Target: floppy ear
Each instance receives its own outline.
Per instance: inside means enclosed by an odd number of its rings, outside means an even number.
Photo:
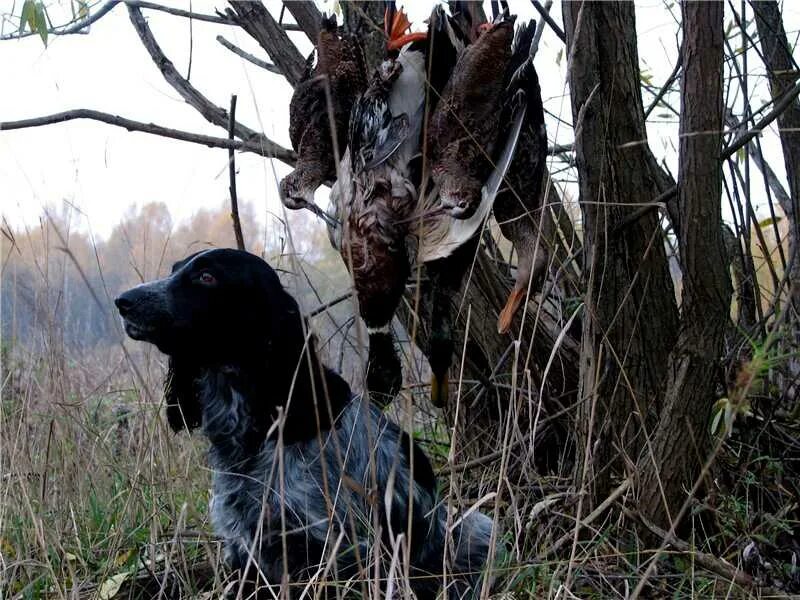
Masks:
[[[165,383],[166,412],[169,425],[176,434],[184,428],[190,431],[200,426],[202,419],[202,410],[197,395],[195,381],[199,374],[199,369],[189,361],[181,360],[169,356],[168,371]]]

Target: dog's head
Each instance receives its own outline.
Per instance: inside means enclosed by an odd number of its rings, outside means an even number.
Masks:
[[[316,369],[316,356],[311,367],[307,366],[308,361],[299,359],[306,349],[313,353],[313,341],[307,341],[297,303],[284,289],[275,271],[262,259],[246,252],[229,249],[211,249],[192,255],[174,265],[168,277],[134,287],[114,300],[123,320],[126,333],[133,339],[152,343],[171,358],[166,391],[169,421],[174,430],[200,426],[201,412],[194,384],[203,369],[213,368],[269,374],[276,401],[286,402],[293,375],[297,369]],[[281,388],[285,378],[288,382],[286,392]],[[306,373],[300,372],[296,378],[304,379]]]
[[[227,249],[212,249],[192,255],[174,265],[168,277],[134,287],[114,300],[123,320],[126,332],[131,338],[155,344],[163,352],[171,356],[188,356],[210,364],[236,360],[239,353],[252,352],[254,344],[267,343],[290,320],[299,322],[299,312],[295,301],[284,290],[275,271],[259,257],[242,251]]]

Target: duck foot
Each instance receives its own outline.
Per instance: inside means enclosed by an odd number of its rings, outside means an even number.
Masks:
[[[510,294],[507,301],[498,318],[498,333],[504,334],[509,330],[513,322],[513,318],[526,296],[526,288],[515,287]]]

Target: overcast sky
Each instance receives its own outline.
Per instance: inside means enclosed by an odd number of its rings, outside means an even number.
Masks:
[[[107,236],[129,205],[157,201],[166,202],[176,220],[184,219],[200,207],[218,206],[228,198],[227,151],[125,130],[86,120],[17,131],[0,132],[0,203],[3,216],[15,226],[35,224],[44,206],[62,207],[64,200],[79,208],[86,217],[79,226]],[[94,25],[88,35],[51,37],[46,49],[38,36],[0,42],[0,121],[22,119],[78,108],[91,108],[138,120],[221,137],[227,136],[224,130],[208,123],[165,82],[137,37],[124,6],[118,6]],[[214,41],[218,33],[258,56],[267,59],[259,46],[238,28],[194,21],[191,34],[188,20],[148,10],[144,11],[156,38],[181,73],[187,75],[191,50],[191,82],[216,104],[227,108],[232,93],[238,94],[237,120],[288,147],[288,104],[292,89],[284,80],[237,57]],[[677,7],[671,2],[643,0],[636,4],[641,65],[652,77],[652,83],[659,87],[672,69],[677,56]],[[248,153],[237,155],[239,198],[253,202],[263,223],[269,223],[268,213],[280,210],[275,184],[288,170],[287,166]],[[547,109],[571,122],[571,110],[565,92],[565,60],[557,61],[563,44],[546,28],[536,61]],[[649,143],[658,157],[665,157],[674,170],[677,123],[659,108],[654,113],[667,123],[649,125]],[[225,6],[223,1],[189,0],[169,4],[207,14]],[[800,24],[800,2],[791,0],[784,7],[787,28],[795,35]],[[571,141],[571,133],[553,117],[548,119],[548,137],[563,143]],[[421,28],[433,2],[417,1],[409,3],[412,20]],[[51,19],[56,24],[69,18],[69,1],[52,2]],[[535,15],[528,0],[519,0],[510,5],[523,21]],[[768,91],[763,84],[752,89],[752,101],[755,107],[768,99]],[[763,136],[768,156],[778,157],[774,131]],[[311,46],[302,34],[293,34],[305,55]],[[0,0],[0,13],[10,11],[12,0]],[[783,175],[782,160],[772,160],[774,169]],[[551,12],[560,24],[561,18],[558,1]],[[280,4],[268,1],[268,5],[277,16]],[[13,30],[14,24],[4,23],[4,33]],[[327,190],[322,190],[318,198],[323,205]],[[749,53],[752,64],[758,62],[755,52]],[[331,3],[321,2],[321,8],[331,8]],[[759,64],[753,73],[764,73]],[[646,105],[653,98],[645,94]]]

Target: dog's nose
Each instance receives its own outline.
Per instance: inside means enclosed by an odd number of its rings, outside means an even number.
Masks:
[[[121,315],[124,316],[131,310],[134,305],[134,301],[127,297],[126,298],[127,294],[123,294],[116,298],[114,302],[118,309]]]

